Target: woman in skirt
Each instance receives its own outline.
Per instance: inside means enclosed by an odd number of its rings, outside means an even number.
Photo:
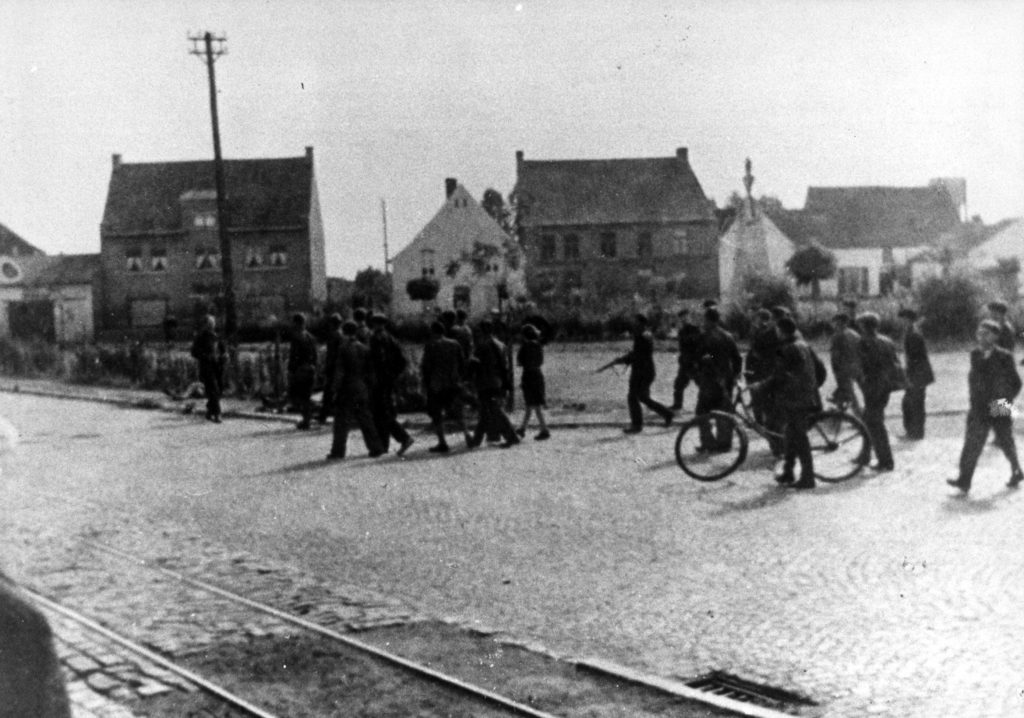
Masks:
[[[525,411],[522,423],[517,432],[520,437],[525,435],[531,415],[535,410],[541,431],[534,438],[539,441],[550,438],[542,407],[546,406],[545,391],[545,382],[541,367],[543,363],[543,349],[540,343],[538,329],[527,323],[522,330],[523,341],[517,356],[517,364],[522,367],[521,386],[524,398]]]

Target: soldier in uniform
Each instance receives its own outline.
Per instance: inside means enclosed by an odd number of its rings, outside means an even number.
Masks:
[[[338,348],[343,340],[341,329],[343,322],[341,315],[333,312],[328,318],[328,331],[324,371],[324,384],[321,405],[317,421],[322,425],[327,423],[327,419],[334,413],[334,393],[333,383],[336,366]]]
[[[313,408],[311,398],[316,375],[318,355],[316,340],[306,328],[306,317],[298,312],[292,319],[292,334],[290,342],[288,362],[287,366],[289,395],[291,403],[300,413],[301,419],[296,429],[305,430],[310,428]]]
[[[838,404],[849,404],[857,416],[862,415],[862,408],[854,386],[863,380],[859,346],[862,337],[851,325],[851,316],[841,311],[833,317],[833,333],[829,344],[830,363],[836,386],[831,400]]]
[[[1008,307],[1003,301],[992,301],[987,304],[987,308],[993,321],[997,323],[999,327],[999,332],[996,344],[1012,353],[1015,351],[1016,337],[1016,330],[1007,318]]]
[[[434,321],[431,326],[431,338],[425,347],[421,362],[421,380],[426,399],[427,412],[431,419],[439,443],[428,450],[434,453],[446,453],[450,450],[445,438],[444,427],[445,416],[458,422],[468,446],[472,439],[465,425],[462,408],[462,388],[461,383],[466,373],[465,362],[461,348],[456,341],[445,336],[445,327],[440,321]]]
[[[394,385],[399,376],[405,371],[407,361],[400,345],[387,329],[387,319],[384,315],[375,313],[370,318],[372,333],[370,339],[370,354],[375,373],[375,382],[371,390],[371,403],[375,427],[384,449],[388,450],[391,436],[399,443],[398,455],[402,456],[415,441],[397,420],[397,414],[394,401]]]
[[[354,420],[359,426],[370,457],[376,457],[385,453],[375,428],[370,407],[370,394],[373,383],[373,368],[370,361],[369,348],[357,340],[358,325],[352,321],[346,321],[342,327],[343,338],[338,347],[335,363],[334,381],[336,414],[334,419],[332,447],[327,459],[342,459],[346,457],[347,441],[350,422]]]
[[[699,392],[695,414],[700,415],[715,410],[730,411],[736,381],[742,371],[742,358],[735,340],[731,334],[720,326],[720,315],[718,309],[712,306],[705,310],[702,338],[698,351],[697,367]],[[712,437],[708,425],[702,424],[701,448],[709,451],[728,448],[727,444],[731,439],[731,433],[723,427],[718,427],[718,437]]]
[[[479,323],[481,341],[476,345],[471,370],[476,388],[479,406],[479,419],[469,445],[471,449],[482,444],[485,433],[493,428],[504,441],[501,448],[508,448],[519,443],[519,439],[501,405],[507,393],[512,390],[505,345],[493,335],[494,326],[490,320],[486,319]]]
[[[784,445],[784,459],[782,473],[775,478],[780,484],[797,489],[811,489],[815,487],[813,460],[809,439],[807,434],[811,415],[821,409],[818,378],[824,376],[824,366],[799,334],[792,318],[784,316],[777,321],[776,328],[779,343],[771,375],[762,382],[752,387],[752,393],[770,392],[780,411],[783,425]],[[800,462],[801,468],[799,481],[795,479],[794,470],[797,458]]]
[[[879,318],[877,314],[869,312],[858,317],[858,323],[863,332],[859,345],[862,369],[862,379],[861,388],[864,398],[863,420],[869,434],[871,446],[878,461],[872,468],[881,473],[894,470],[894,462],[884,418],[884,412],[892,391],[899,389],[899,362],[894,342],[886,336],[878,334]]]
[[[610,364],[621,364],[630,366],[629,386],[627,400],[630,417],[630,426],[625,428],[624,432],[630,434],[642,432],[643,426],[642,403],[660,416],[666,427],[670,425],[675,413],[668,407],[653,399],[650,394],[650,389],[656,377],[656,370],[653,356],[654,348],[653,336],[648,327],[647,317],[642,314],[636,314],[635,321],[633,346],[631,351],[615,359]]]
[[[700,342],[701,333],[700,328],[688,320],[689,310],[683,307],[678,314],[680,323],[677,331],[678,351],[678,369],[673,388],[673,401],[671,411],[678,411],[682,409],[685,389],[694,378],[696,351]]]
[[[960,458],[958,478],[946,481],[965,494],[970,490],[973,474],[990,430],[996,434],[996,445],[1000,447],[1010,462],[1012,474],[1007,485],[1011,488],[1017,488],[1024,478],[1017,456],[1012,427],[1013,401],[1021,389],[1022,383],[1010,351],[997,345],[1001,328],[997,321],[983,320],[976,331],[978,346],[971,351],[968,378],[970,405],[967,417],[964,443]]]
[[[201,327],[194,339],[191,349],[191,356],[197,360],[200,380],[203,384],[206,398],[206,419],[215,423],[221,423],[221,408],[220,401],[222,390],[223,370],[222,345],[215,329],[215,318],[211,315],[206,315],[202,321]]]
[[[917,326],[918,313],[912,309],[903,309],[899,313],[905,324],[904,349],[906,368],[907,384],[902,402],[902,409],[905,438],[912,440],[924,439],[926,389],[935,379],[924,338]]]

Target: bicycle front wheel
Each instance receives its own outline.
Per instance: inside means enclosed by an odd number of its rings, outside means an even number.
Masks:
[[[691,419],[681,426],[675,442],[675,452],[677,463],[686,474],[700,481],[714,481],[723,478],[734,471],[746,458],[748,443],[747,436],[736,417],[724,412],[714,411]]]
[[[861,421],[852,415],[841,411],[827,410],[813,416],[808,431],[808,437],[811,447],[815,477],[826,482],[839,482],[850,478],[859,473],[868,460],[870,449],[870,442],[866,428]]]

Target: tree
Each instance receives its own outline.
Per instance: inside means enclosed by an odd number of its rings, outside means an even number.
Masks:
[[[507,208],[504,199],[499,191],[489,188],[484,191],[481,202],[482,207],[495,221],[501,228],[507,232],[511,232],[512,216],[512,212]]]
[[[353,284],[352,297],[353,306],[360,306],[371,309],[378,308],[385,309],[390,305],[392,288],[391,276],[374,267],[367,267],[356,274]]]
[[[815,301],[820,298],[820,281],[835,276],[837,268],[835,255],[815,242],[812,243],[796,251],[786,263],[788,271],[795,279],[798,285],[803,286],[810,284],[812,288],[812,297]]]

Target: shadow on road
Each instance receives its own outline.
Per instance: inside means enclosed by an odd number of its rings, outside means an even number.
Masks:
[[[973,499],[968,495],[959,494],[947,497],[946,501],[941,505],[943,511],[949,515],[961,515],[984,514],[997,509],[1000,503],[1019,493],[1018,490],[1005,488],[999,493],[979,499]]]
[[[790,498],[796,492],[777,485],[773,485],[764,488],[758,494],[742,499],[732,501],[724,500],[711,502],[719,505],[711,514],[711,516],[725,516],[734,512],[748,511],[772,507]]]

